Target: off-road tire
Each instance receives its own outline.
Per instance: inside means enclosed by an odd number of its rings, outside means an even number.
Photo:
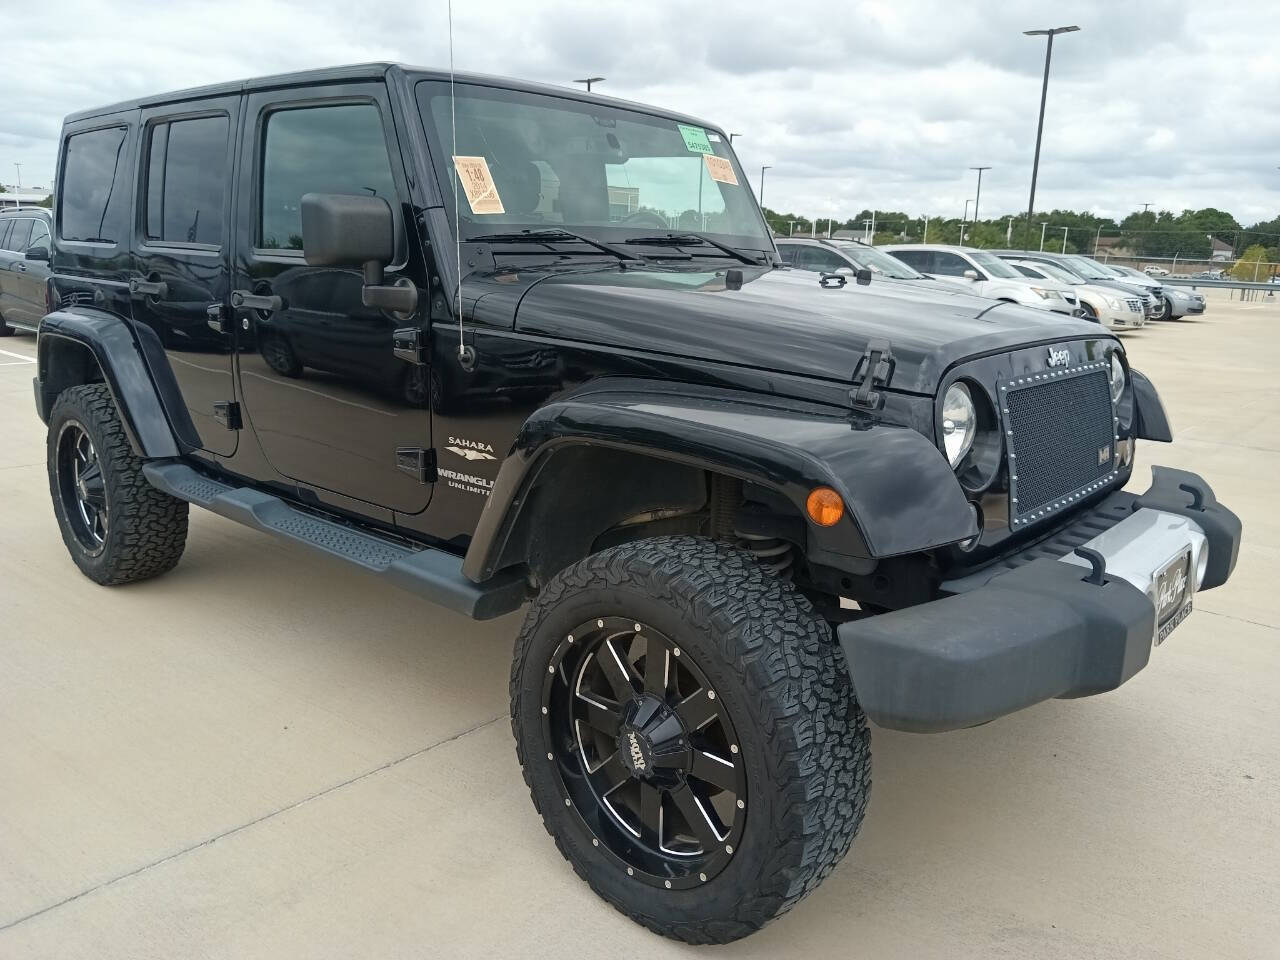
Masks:
[[[142,473],[142,460],[132,451],[110,392],[104,384],[89,384],[67,388],[56,400],[49,418],[47,462],[51,495],[62,538],[75,563],[86,576],[102,585],[116,585],[142,580],[168,572],[179,562],[185,546],[188,527],[188,503],[153,488]],[[102,469],[109,520],[105,539],[99,551],[88,551],[75,534],[59,487],[57,441],[62,428],[69,420],[78,424],[91,439]]]
[[[531,606],[517,640],[510,684],[512,726],[526,782],[547,829],[574,870],[606,901],[655,933],[692,943],[724,943],[749,935],[784,912],[819,885],[845,855],[860,826],[870,790],[870,745],[866,718],[854,698],[843,656],[829,626],[793,586],[769,574],[748,554],[715,541],[691,537],[664,537],[624,544],[590,556],[553,577]],[[699,662],[733,719],[746,763],[749,797],[743,834],[729,864],[707,883],[678,891],[641,883],[593,846],[591,832],[577,810],[567,806],[554,764],[548,762],[541,712],[543,682],[554,651],[574,624],[609,615],[635,617],[663,631]]]

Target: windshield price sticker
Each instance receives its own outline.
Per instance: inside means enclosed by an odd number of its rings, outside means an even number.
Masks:
[[[734,170],[729,160],[713,154],[704,154],[704,162],[711,179],[718,182],[733,185],[738,184]]]
[[[706,131],[698,127],[682,124],[677,124],[687,151],[705,154],[714,154],[714,150],[708,139]]]
[[[453,156],[455,168],[472,213],[480,215],[505,214],[504,207],[484,156]]]

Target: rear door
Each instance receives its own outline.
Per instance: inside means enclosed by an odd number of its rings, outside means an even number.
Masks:
[[[395,215],[396,259],[386,270],[385,283],[414,283],[422,292],[428,288],[401,155],[384,83],[361,81],[286,90],[253,91],[247,97],[238,182],[234,292],[240,389],[246,417],[271,465],[284,476],[323,492],[408,514],[423,511],[431,495],[430,472],[414,466],[426,463],[431,449],[427,367],[396,356],[392,334],[398,329],[425,325],[421,315],[401,316],[363,305],[360,268],[311,267],[302,256],[301,197],[310,192],[384,197]]]
[[[141,337],[148,341],[150,363],[166,363],[180,392],[203,451],[229,457],[237,450],[236,400],[232,367],[233,341],[230,323],[223,320],[229,309],[231,175],[241,98],[237,95],[143,110],[139,188],[134,230],[132,291],[133,314]]]
[[[17,258],[12,265],[13,272],[12,283],[14,297],[12,309],[5,314],[13,320],[35,330],[46,312],[47,292],[50,274],[49,261],[52,244],[48,225],[42,217],[36,217],[31,222],[30,234],[24,249],[16,252]]]

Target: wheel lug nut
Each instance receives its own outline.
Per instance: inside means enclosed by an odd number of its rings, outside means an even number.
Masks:
[[[549,673],[554,674],[555,672],[555,668],[554,664],[550,665],[549,665],[548,669]]]
[[[734,849],[732,845],[726,845],[725,850],[726,854],[732,854]]]
[[[716,699],[716,695],[713,690],[709,690],[706,697],[710,700]]]
[[[633,623],[634,631],[638,633],[642,631],[642,625],[639,623]]]
[[[668,880],[663,882],[665,883],[664,884],[665,888],[670,889],[672,885],[670,881]]]
[[[730,748],[731,753],[736,754],[739,752],[739,748],[737,744],[733,744]]]
[[[554,760],[554,755],[552,752],[548,752],[546,756],[548,760]]]
[[[572,805],[571,804],[571,800],[569,798],[565,798],[564,802],[567,807]]]
[[[541,708],[541,712],[544,716],[548,714],[548,709],[545,705]]]
[[[737,800],[737,805],[738,809],[745,809],[745,803],[742,799]]]
[[[599,842],[598,838],[593,838],[592,842],[594,847],[598,847],[599,846]]]
[[[627,871],[628,876],[634,876],[634,869],[628,866]]]
[[[699,876],[700,881],[705,882],[707,881],[707,877],[705,873],[700,873]]]

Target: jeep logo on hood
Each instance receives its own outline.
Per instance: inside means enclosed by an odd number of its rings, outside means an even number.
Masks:
[[[1057,349],[1050,347],[1048,350],[1047,363],[1049,367],[1067,366],[1070,361],[1070,354],[1067,348]]]

